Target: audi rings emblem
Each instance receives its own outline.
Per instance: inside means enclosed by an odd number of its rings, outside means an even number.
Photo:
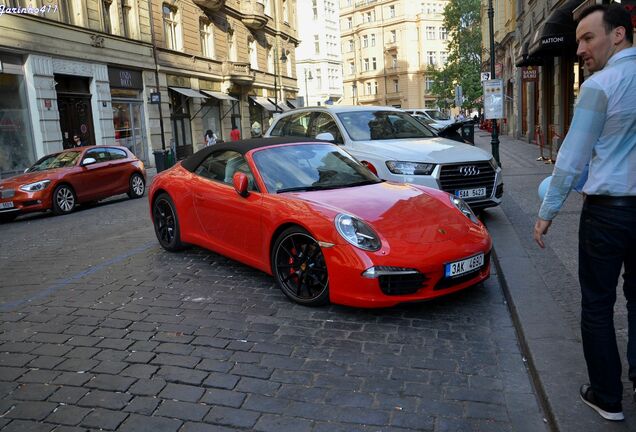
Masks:
[[[459,168],[459,172],[464,176],[474,176],[479,174],[480,172],[479,168],[476,166],[463,166]]]

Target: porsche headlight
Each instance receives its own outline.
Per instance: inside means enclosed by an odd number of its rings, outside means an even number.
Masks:
[[[335,219],[335,225],[338,232],[347,242],[361,249],[371,251],[376,251],[380,249],[381,243],[377,234],[364,222],[350,215],[344,214],[338,214]]]
[[[390,172],[394,174],[407,175],[431,175],[435,167],[435,164],[403,161],[387,161],[386,165]]]
[[[50,182],[50,180],[42,180],[44,181],[40,181],[28,184],[22,185],[19,189],[26,192],[35,192],[40,191],[45,189],[49,186]]]
[[[478,219],[472,210],[464,200],[458,197],[451,195],[449,195],[450,200],[453,205],[463,214],[475,224],[480,224]]]

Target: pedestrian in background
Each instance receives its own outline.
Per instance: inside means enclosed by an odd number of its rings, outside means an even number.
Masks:
[[[204,137],[206,146],[208,146],[216,144],[218,138],[217,137],[215,133],[210,129],[208,129],[205,134]]]
[[[613,314],[618,278],[624,265],[624,293],[627,300],[628,320],[628,349],[629,377],[636,392],[636,50],[633,46],[633,29],[630,14],[618,4],[591,6],[583,11],[576,32],[578,46],[577,53],[592,76],[586,79],[582,85],[571,125],[558,155],[551,182],[542,203],[534,229],[534,238],[541,248],[545,247],[543,238],[569,193],[585,174],[585,166],[589,162],[589,171],[583,187],[585,198],[579,225],[579,278],[582,296],[581,329],[583,348],[590,383],[580,387],[580,398],[607,420],[623,420],[621,366],[613,321]]]
[[[73,136],[73,147],[81,147],[85,145],[85,144],[82,140],[80,135],[76,133]]]
[[[241,134],[236,124],[232,124],[232,129],[230,133],[230,140],[232,141],[236,141],[241,139]]]

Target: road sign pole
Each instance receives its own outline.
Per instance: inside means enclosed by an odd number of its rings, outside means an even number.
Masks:
[[[489,30],[490,48],[490,67],[491,79],[496,78],[495,71],[495,54],[494,31],[494,26],[493,22],[494,16],[493,4],[492,0],[489,0],[488,7]],[[497,163],[501,168],[501,164],[499,154],[499,142],[497,126],[497,119],[492,119],[491,151]]]

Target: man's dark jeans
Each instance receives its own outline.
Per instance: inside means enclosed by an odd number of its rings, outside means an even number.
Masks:
[[[621,363],[616,340],[613,316],[618,280],[623,265],[625,266],[624,279],[624,293],[627,301],[628,317],[628,348],[629,378],[636,383],[636,207],[626,207],[592,204],[586,201],[581,214],[579,233],[579,274],[582,296],[581,328],[584,353],[587,365],[591,388],[600,400],[609,404],[620,403],[622,398]]]

